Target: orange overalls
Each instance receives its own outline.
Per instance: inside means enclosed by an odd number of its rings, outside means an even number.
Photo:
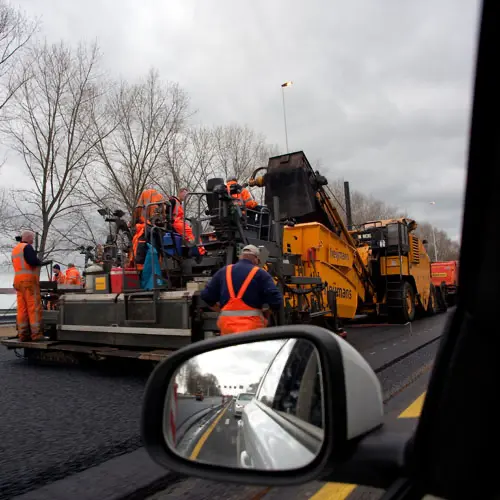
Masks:
[[[66,272],[64,282],[66,284],[77,285],[81,285],[81,277],[79,272],[75,267],[71,267],[66,270]]]
[[[252,308],[245,303],[242,298],[253,278],[259,270],[258,266],[253,267],[245,279],[237,295],[235,295],[232,279],[232,265],[226,266],[226,283],[230,297],[228,301],[221,310],[217,323],[221,335],[233,334],[266,327],[267,321],[263,313],[260,309]]]
[[[149,223],[155,212],[159,212],[165,219],[166,215],[166,206],[159,204],[164,201],[164,197],[156,189],[149,189],[142,192],[138,201],[136,209],[134,211],[135,233],[132,242],[132,249],[133,255],[129,256],[130,262],[134,262],[137,270],[140,271],[144,268],[144,264],[136,262],[138,255],[144,263],[146,251],[146,221]]]
[[[238,183],[235,181],[228,181],[226,185],[227,185],[228,192],[231,196],[233,200],[233,202],[240,206],[243,211],[245,207],[250,209],[254,209],[258,204],[252,197],[249,191],[244,187],[239,194],[231,194],[230,186]]]
[[[36,340],[43,337],[42,324],[42,305],[40,293],[39,276],[39,268],[31,266],[24,260],[24,249],[27,244],[22,242],[14,247],[11,257],[14,269],[14,287],[16,291],[17,301],[17,328],[18,336],[21,341],[28,341],[29,339]]]
[[[173,222],[172,224],[173,228],[178,234],[183,235],[188,242],[194,242],[194,235],[192,229],[189,224],[186,223],[184,219],[184,213],[182,205],[180,200],[176,197],[171,197],[175,202],[172,214],[173,218]],[[198,249],[200,255],[206,254],[206,250],[201,244],[201,240],[200,238]]]

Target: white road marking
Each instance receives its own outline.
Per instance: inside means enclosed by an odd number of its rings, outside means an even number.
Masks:
[[[225,425],[228,425],[230,421],[231,420],[227,419],[226,418]]]

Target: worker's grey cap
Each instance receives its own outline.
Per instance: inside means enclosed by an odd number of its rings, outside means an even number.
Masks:
[[[258,259],[260,256],[260,249],[253,245],[247,245],[242,249],[242,253],[246,253],[251,254],[257,257]]]

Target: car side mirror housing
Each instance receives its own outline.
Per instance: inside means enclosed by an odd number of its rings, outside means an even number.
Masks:
[[[383,403],[381,386],[374,372],[365,360],[350,344],[326,329],[307,325],[295,325],[269,328],[201,341],[181,349],[156,367],[146,385],[141,424],[142,438],[148,453],[160,465],[171,471],[212,480],[275,486],[299,484],[316,479],[334,464],[342,462],[352,452],[353,446],[362,436],[380,427],[383,421]],[[204,399],[195,397],[202,392]]]

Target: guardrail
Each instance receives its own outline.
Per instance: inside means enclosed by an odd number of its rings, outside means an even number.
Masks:
[[[16,313],[10,313],[8,314],[0,315],[0,325],[6,325],[15,324],[16,322]]]

